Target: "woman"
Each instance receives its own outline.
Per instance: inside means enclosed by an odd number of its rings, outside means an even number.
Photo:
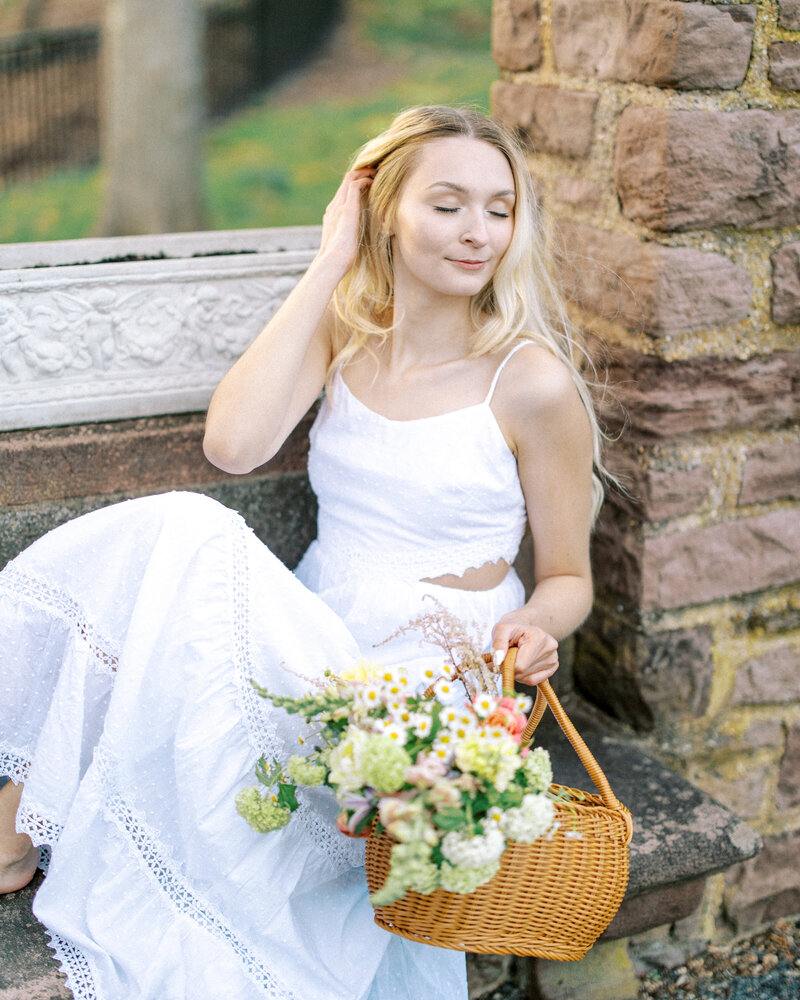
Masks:
[[[360,152],[325,214],[320,252],[278,313],[222,381],[210,404],[204,446],[208,458],[225,471],[243,474],[269,460],[325,386],[326,397],[312,431],[308,471],[319,500],[318,536],[293,576],[228,511],[202,496],[172,493],[106,508],[56,530],[13,562],[2,575],[3,647],[12,658],[3,668],[0,753],[14,782],[2,789],[6,889],[31,875],[36,855],[25,835],[54,846],[51,869],[34,902],[77,997],[160,997],[401,998],[466,996],[463,955],[405,941],[374,927],[361,868],[363,848],[335,833],[332,801],[310,790],[295,820],[283,831],[260,837],[235,815],[232,802],[258,754],[285,755],[296,747],[297,725],[252,694],[250,676],[275,692],[298,693],[312,674],[344,668],[360,651],[406,665],[420,685],[424,668],[441,663],[441,652],[396,631],[436,600],[467,622],[477,622],[497,659],[516,643],[518,680],[533,685],[556,671],[558,641],[577,627],[591,607],[589,533],[600,495],[598,428],[541,260],[534,200],[524,158],[505,131],[477,113],[436,107],[409,110]],[[528,602],[512,566],[528,518],[535,545],[535,587]],[[26,785],[13,832],[21,779]]]

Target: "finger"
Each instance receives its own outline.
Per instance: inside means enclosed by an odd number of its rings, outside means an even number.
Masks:
[[[528,685],[535,685],[548,678],[554,674],[558,668],[559,664],[558,654],[554,651],[543,655],[532,657],[525,657],[523,652],[518,656],[517,667],[515,674],[517,680]]]
[[[510,626],[500,623],[495,625],[492,634],[492,658],[495,669],[499,669],[503,662],[507,654],[510,645],[512,645],[511,637],[513,630]]]

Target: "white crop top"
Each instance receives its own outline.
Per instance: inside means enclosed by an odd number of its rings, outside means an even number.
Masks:
[[[339,372],[335,373],[330,400],[326,395],[310,433],[309,477],[319,505],[317,542],[325,555],[341,567],[341,573],[388,572],[400,579],[417,580],[450,574],[461,575],[468,569],[503,559],[510,563],[515,559],[526,526],[526,510],[515,458],[504,438],[490,405],[496,384],[508,359],[527,342],[515,346],[499,365],[483,402],[435,416],[408,420],[391,420],[368,408],[351,393]]]

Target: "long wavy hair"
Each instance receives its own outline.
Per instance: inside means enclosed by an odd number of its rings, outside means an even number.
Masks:
[[[547,266],[544,230],[524,152],[513,133],[475,110],[436,106],[409,108],[398,115],[386,130],[365,144],[352,159],[351,169],[370,167],[377,171],[363,203],[359,246],[354,264],[336,290],[333,303],[343,330],[328,376],[363,349],[372,351],[393,334],[394,325],[394,280],[390,232],[392,228],[403,183],[413,169],[420,147],[432,139],[463,136],[490,143],[504,155],[511,169],[515,187],[514,226],[511,240],[491,280],[471,300],[470,309],[473,328],[471,358],[499,352],[520,339],[534,340],[557,356],[569,369],[588,414],[592,428],[594,459],[593,490],[593,517],[598,513],[603,497],[603,479],[610,478],[602,463],[603,436],[596,417],[590,388],[581,371],[589,360],[572,333],[563,300]]]

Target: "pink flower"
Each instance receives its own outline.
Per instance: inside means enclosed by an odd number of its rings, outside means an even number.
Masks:
[[[356,828],[369,814],[373,807],[373,801],[360,796],[353,794],[348,796],[343,803],[344,807],[337,816],[336,825],[340,832],[350,837],[368,837],[370,824],[366,824],[360,833],[356,833]]]
[[[487,727],[498,727],[506,729],[518,743],[527,722],[526,716],[519,711],[513,699],[505,697],[500,699],[496,707],[484,721]]]
[[[431,754],[419,754],[416,763],[407,768],[405,774],[406,781],[410,783],[429,787],[448,772],[448,766],[440,759]]]

